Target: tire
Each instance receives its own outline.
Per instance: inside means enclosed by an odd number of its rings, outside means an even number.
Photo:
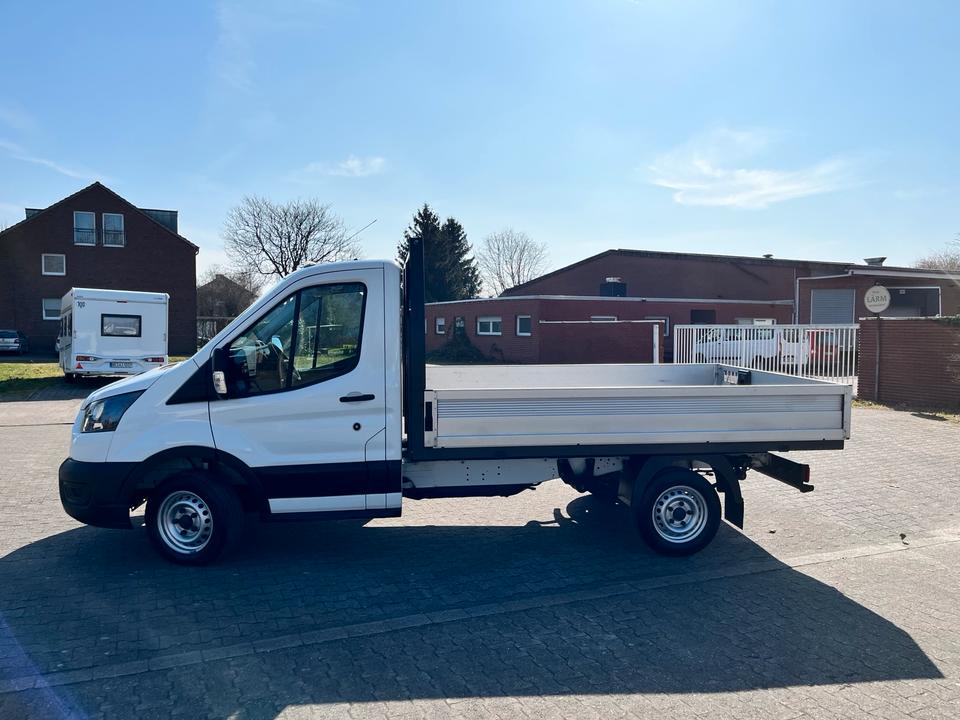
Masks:
[[[70,383],[71,384],[76,382],[76,375],[73,373],[65,373],[64,377],[66,383]]]
[[[145,516],[145,523],[150,541],[161,556],[175,563],[187,565],[205,565],[214,561],[224,553],[233,549],[243,533],[244,513],[237,493],[208,472],[189,471],[175,476],[162,485],[148,498]]]
[[[666,469],[655,476],[641,492],[639,502],[633,503],[632,507],[638,530],[645,541],[656,553],[669,556],[688,556],[700,551],[712,541],[719,527],[721,512],[719,497],[713,486],[701,475],[691,470],[680,468]]]

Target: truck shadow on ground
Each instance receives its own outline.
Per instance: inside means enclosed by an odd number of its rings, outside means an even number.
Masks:
[[[548,519],[521,526],[483,526],[484,504],[452,505],[460,525],[443,527],[349,522],[264,525],[241,553],[219,565],[201,569],[172,566],[155,557],[142,530],[125,535],[87,527],[65,532],[21,548],[0,561],[0,647],[4,651],[0,677],[7,680],[74,670],[136,667],[134,663],[221,647],[248,647],[231,658],[106,679],[0,694],[0,717],[89,717],[112,707],[119,717],[136,707],[158,717],[188,706],[195,717],[234,718],[274,717],[289,706],[418,699],[642,693],[710,693],[793,686],[943,677],[908,633],[832,588],[781,563],[744,536],[724,525],[712,546],[692,559],[667,559],[652,554],[633,535],[624,509],[581,496]],[[352,636],[259,653],[243,644],[397,618],[411,619],[411,626],[356,631]]]

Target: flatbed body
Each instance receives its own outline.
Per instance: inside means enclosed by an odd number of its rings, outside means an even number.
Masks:
[[[427,448],[468,451],[507,448],[536,448],[537,455],[557,447],[563,456],[572,448],[623,446],[649,451],[671,446],[744,444],[752,448],[800,449],[806,447],[840,447],[849,434],[850,387],[770,372],[741,369],[720,364],[678,365],[523,365],[439,366],[427,367],[424,403],[430,414],[423,442]],[[747,378],[751,384],[732,384],[728,378]]]

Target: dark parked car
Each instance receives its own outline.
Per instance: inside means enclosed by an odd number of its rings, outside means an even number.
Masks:
[[[16,330],[0,329],[0,352],[11,352],[21,354],[28,352],[29,348],[29,343],[27,337],[22,333]]]

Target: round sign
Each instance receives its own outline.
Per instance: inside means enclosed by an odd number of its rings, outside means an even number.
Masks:
[[[864,305],[869,312],[880,314],[889,307],[891,300],[890,292],[884,287],[879,285],[875,285],[867,290],[864,299]]]

